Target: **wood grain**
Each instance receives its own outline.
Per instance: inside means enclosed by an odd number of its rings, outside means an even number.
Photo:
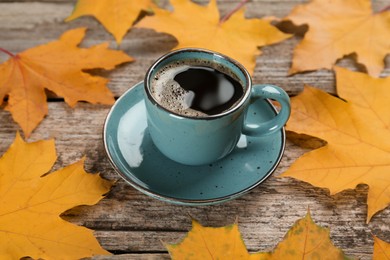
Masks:
[[[354,189],[330,196],[328,191],[291,179],[277,177],[297,158],[314,147],[306,138],[288,133],[287,147],[282,161],[276,172],[261,185],[243,197],[220,205],[196,207],[187,207],[168,204],[151,198],[137,191],[118,177],[106,158],[102,141],[102,127],[110,106],[80,103],[73,109],[67,106],[60,97],[51,96],[49,103],[49,114],[33,133],[28,141],[55,138],[58,158],[53,170],[63,167],[87,156],[85,167],[88,172],[100,172],[104,178],[117,181],[115,186],[101,202],[92,207],[82,206],[68,211],[61,216],[70,222],[93,229],[102,246],[116,255],[108,257],[95,257],[95,259],[170,259],[163,243],[178,243],[191,227],[191,216],[206,226],[220,226],[233,223],[237,218],[244,241],[250,252],[271,251],[297,219],[304,217],[309,207],[315,223],[330,228],[331,240],[349,255],[362,259],[371,259],[373,247],[372,233],[390,243],[390,207],[376,214],[369,224],[365,224],[366,212],[367,186],[361,185]],[[94,18],[84,17],[65,24],[64,19],[70,14],[76,1],[64,0],[17,1],[3,0],[0,4],[0,46],[15,53],[56,39],[67,29],[85,26],[90,28],[81,46],[90,46],[107,40],[112,48],[118,48],[113,39]],[[305,84],[312,85],[335,95],[334,76],[331,71],[325,70],[289,76],[288,72],[294,47],[301,39],[301,35],[297,35],[279,44],[261,48],[262,54],[257,57],[257,64],[253,77],[255,83],[271,83],[281,86],[291,95],[299,94]],[[135,58],[135,62],[120,66],[113,72],[95,70],[90,73],[110,77],[109,89],[118,97],[129,88],[143,79],[145,72],[153,61],[176,45],[176,40],[171,36],[149,30],[133,29],[125,37],[119,48]],[[294,6],[305,1],[296,0],[286,1],[256,0],[247,4],[246,16],[250,18],[268,16],[285,17]],[[0,108],[0,154],[4,153],[12,142],[16,132],[20,130],[6,110]],[[217,1],[223,15],[236,5],[237,1]],[[350,59],[342,59],[340,65],[356,70],[356,64]],[[387,0],[373,1],[374,10],[379,10],[388,5]],[[280,28],[287,31],[292,29],[285,24],[278,24]],[[390,70],[388,65],[381,76],[389,76]],[[6,55],[0,54],[0,62],[6,59]],[[162,5],[167,5],[168,1],[161,1]],[[314,140],[318,147],[322,142]],[[196,1],[203,4],[208,1]]]

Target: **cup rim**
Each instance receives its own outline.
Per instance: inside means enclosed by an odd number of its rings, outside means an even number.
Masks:
[[[183,118],[199,120],[203,120],[220,118],[233,113],[241,108],[248,99],[250,95],[252,86],[252,82],[251,77],[249,73],[242,64],[235,60],[221,53],[214,51],[202,48],[181,48],[169,52],[165,54],[156,60],[149,68],[145,76],[144,81],[144,86],[145,92],[149,101],[151,101],[154,105],[163,110],[178,117]],[[220,113],[216,114],[203,116],[199,116],[183,115],[176,112],[168,109],[163,106],[155,99],[151,93],[149,81],[154,70],[161,62],[170,57],[178,54],[183,52],[196,52],[205,53],[211,55],[216,55],[232,64],[238,68],[242,73],[246,80],[246,84],[242,87],[244,87],[244,93],[240,100],[228,109]]]

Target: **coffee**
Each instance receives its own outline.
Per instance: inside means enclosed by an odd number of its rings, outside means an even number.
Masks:
[[[189,116],[200,117],[219,114],[234,106],[241,98],[244,92],[242,84],[235,78],[233,73],[229,70],[220,65],[211,65],[208,61],[189,60],[185,60],[166,65],[155,73],[151,81],[151,93],[156,101],[165,108],[180,115]]]

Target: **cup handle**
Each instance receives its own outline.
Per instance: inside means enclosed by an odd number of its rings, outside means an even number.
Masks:
[[[244,122],[243,130],[243,134],[251,136],[259,136],[264,135],[271,134],[277,131],[283,127],[289,118],[291,110],[290,101],[288,94],[281,88],[273,85],[265,84],[258,84],[252,86],[251,103],[260,98],[265,99],[267,98],[275,100],[281,105],[281,109],[279,113],[273,118],[265,122],[261,122],[257,124]]]

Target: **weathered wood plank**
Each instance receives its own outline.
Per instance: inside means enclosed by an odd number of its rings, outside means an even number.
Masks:
[[[57,38],[67,29],[83,26],[91,27],[82,45],[88,46],[100,43],[104,41],[109,41],[112,48],[117,48],[113,39],[96,20],[90,17],[82,18],[70,23],[63,22],[64,18],[71,12],[72,7],[70,3],[57,4],[51,3],[4,3],[0,6],[8,15],[0,16],[0,46],[16,53],[28,48],[51,41]],[[290,76],[288,72],[292,57],[294,46],[299,43],[300,37],[296,37],[278,44],[261,48],[263,54],[257,57],[257,64],[253,77],[255,83],[271,83],[283,87],[289,94],[294,95],[301,91],[304,84],[312,85],[335,94],[333,71],[323,70]],[[112,79],[109,85],[115,96],[119,96],[127,89],[143,79],[145,71],[159,56],[168,51],[176,45],[176,40],[171,36],[144,29],[133,29],[125,38],[120,49],[136,59],[136,61],[130,64],[123,65],[113,72],[109,73],[100,72],[100,74],[107,75]],[[255,12],[260,17],[268,14],[260,12],[266,10],[279,10],[275,15],[281,17],[287,14],[297,1],[293,1],[276,4],[272,2],[265,2],[258,1],[251,3],[254,7],[248,8],[248,12]],[[341,62],[341,65],[354,69],[353,61],[347,59]],[[221,8],[227,9],[232,5],[222,2]],[[389,65],[382,75],[386,76],[390,74]],[[0,61],[6,59],[6,55],[0,55]],[[249,13],[248,16],[256,16]],[[387,63],[390,64],[390,56]],[[264,3],[265,7],[260,8]]]
[[[80,102],[73,110],[61,101],[49,103],[49,114],[33,133],[29,141],[51,138],[55,138],[57,151],[59,156],[53,170],[61,168],[86,156],[85,168],[89,172],[100,172],[104,178],[118,181],[111,191],[100,203],[91,207],[83,206],[70,210],[63,214],[63,218],[73,223],[96,230],[95,234],[104,248],[119,255],[108,257],[97,257],[93,259],[170,259],[161,241],[172,243],[180,241],[191,227],[191,216],[198,220],[205,226],[220,226],[233,223],[237,218],[244,241],[251,252],[270,251],[282,238],[295,221],[304,216],[309,207],[315,223],[331,228],[331,238],[335,245],[343,249],[346,253],[361,259],[371,259],[373,244],[371,233],[390,243],[390,211],[389,207],[375,215],[369,224],[365,224],[366,212],[367,186],[361,185],[355,190],[348,190],[331,197],[328,191],[292,179],[276,178],[295,160],[311,148],[303,148],[296,145],[297,137],[290,133],[284,157],[277,171],[265,182],[243,197],[220,205],[197,207],[187,207],[168,204],[151,198],[139,192],[120,179],[110,165],[105,155],[101,137],[103,123],[110,106],[94,105]],[[36,1],[22,0],[18,1],[4,0],[0,3],[0,46],[16,53],[28,48],[54,40],[65,30],[82,26],[91,28],[81,46],[88,46],[106,41],[110,42],[111,48],[117,48],[113,39],[96,20],[90,17],[81,18],[69,23],[62,21],[71,13],[75,0],[44,0]],[[263,54],[257,57],[257,65],[253,76],[254,82],[280,85],[292,95],[299,93],[305,83],[313,85],[331,93],[335,93],[333,72],[324,70],[289,76],[288,72],[294,47],[301,40],[300,35],[278,44],[261,48]],[[113,72],[94,71],[93,73],[108,76],[111,80],[109,87],[117,97],[136,83],[142,80],[146,70],[155,59],[175,46],[176,40],[171,36],[157,33],[151,30],[134,29],[126,35],[120,49],[136,58],[135,62],[120,66]],[[301,0],[284,1],[254,0],[247,4],[246,16],[249,18],[273,15],[279,17],[287,15],[295,5],[305,2]],[[0,156],[7,150],[19,128],[13,121],[9,113],[0,108]],[[238,1],[231,0],[225,1],[219,0],[218,3],[222,14],[226,14]],[[378,11],[388,4],[388,0],[373,1],[374,10]],[[341,64],[351,69],[356,68],[351,60],[342,60]],[[390,76],[389,56],[383,76]],[[8,57],[0,53],[0,63]],[[167,5],[168,1],[162,1],[162,5]],[[196,2],[208,3],[204,0]]]
[[[278,169],[272,177],[248,194],[238,199],[221,205],[198,207],[188,207],[172,205],[152,199],[135,190],[119,178],[111,167],[104,153],[101,137],[102,126],[109,107],[82,103],[71,109],[61,102],[51,102],[49,106],[50,113],[47,117],[32,135],[31,141],[55,137],[57,150],[59,157],[55,170],[78,160],[83,156],[87,156],[85,169],[89,172],[100,172],[103,177],[118,181],[106,198],[93,207],[79,207],[65,213],[63,217],[68,221],[97,230],[96,235],[104,248],[113,252],[165,252],[160,240],[172,243],[180,241],[191,227],[190,215],[206,226],[219,226],[233,223],[237,218],[248,250],[257,251],[271,250],[281,239],[294,222],[305,215],[309,206],[316,223],[330,228],[332,239],[336,245],[344,249],[347,253],[363,259],[370,259],[373,241],[370,232],[384,239],[390,241],[390,209],[386,209],[375,216],[369,225],[365,225],[367,187],[361,186],[355,191],[346,191],[331,197],[327,191],[297,181],[275,177],[282,172],[300,155],[309,149],[301,148],[288,141],[285,155]],[[18,127],[12,123],[8,112],[0,110],[1,130],[0,154],[4,152],[12,141]]]
[[[170,259],[169,255],[167,254],[162,254],[156,253],[154,254],[141,253],[137,254],[126,254],[107,256],[97,256],[92,258],[92,259],[97,260],[103,260],[107,259],[114,260],[130,260],[128,259],[135,260],[159,260]]]
[[[175,243],[182,239],[190,228],[190,215],[209,226],[219,226],[233,223],[237,216],[244,241],[250,251],[270,251],[281,239],[294,222],[306,214],[306,207],[310,207],[314,219],[318,224],[331,228],[331,237],[336,246],[343,248],[347,253],[363,259],[369,259],[372,252],[372,239],[369,231],[388,240],[389,224],[385,219],[390,210],[386,210],[376,217],[368,227],[364,224],[365,188],[359,188],[359,193],[351,191],[330,198],[325,192],[319,189],[314,189],[306,184],[290,182],[282,184],[275,184],[275,180],[271,180],[249,194],[241,198],[223,205],[202,207],[180,207],[154,201],[124,186],[125,191],[119,193],[116,186],[113,192],[123,196],[127,202],[114,200],[110,197],[98,205],[88,209],[79,208],[75,218],[69,218],[72,214],[65,216],[68,220],[97,229],[96,223],[102,222],[111,231],[97,231],[96,234],[99,240],[106,249],[114,251],[126,251],[130,248],[142,251],[148,251],[163,250],[159,241],[161,239],[166,242]],[[108,212],[113,212],[102,214],[99,220],[95,219],[99,212]],[[125,243],[117,241],[129,241]],[[131,231],[120,231],[128,229]],[[295,186],[292,190],[290,186]],[[89,219],[90,215],[94,219]]]

